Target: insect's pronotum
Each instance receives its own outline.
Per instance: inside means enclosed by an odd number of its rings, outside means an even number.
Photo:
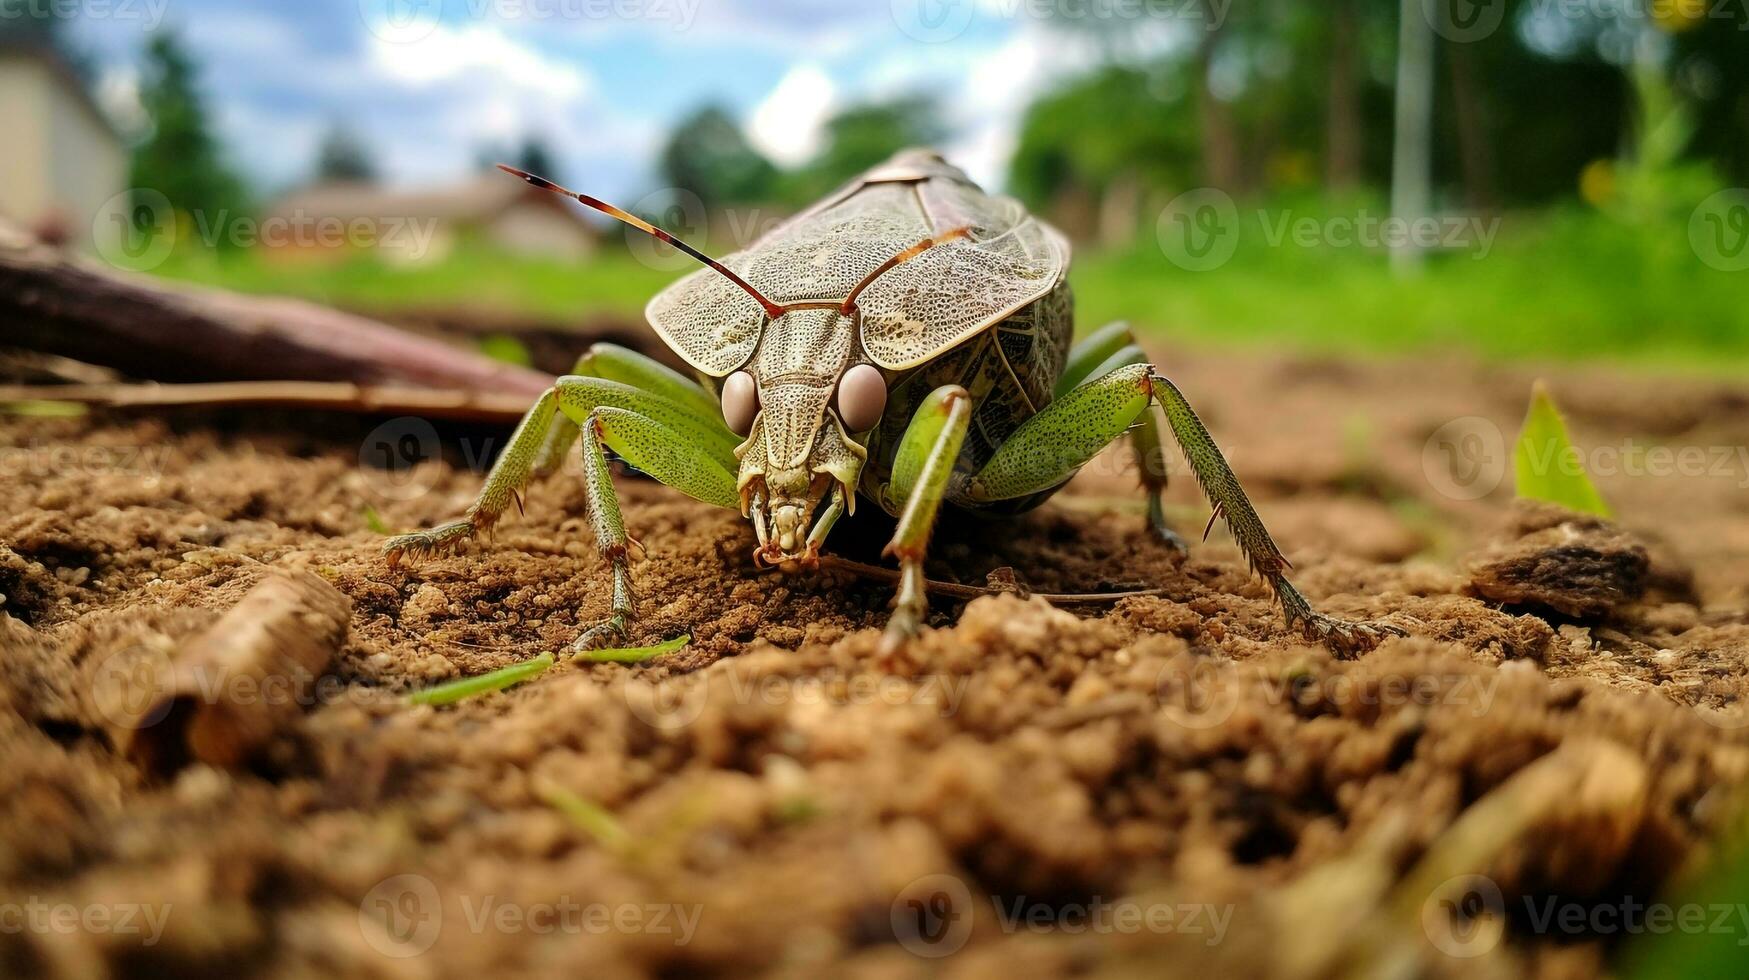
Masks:
[[[607,466],[607,448],[656,480],[708,504],[737,509],[753,523],[758,563],[815,565],[829,531],[863,496],[899,519],[886,553],[898,559],[901,575],[883,643],[891,651],[921,629],[927,613],[922,562],[931,529],[942,505],[997,514],[1015,514],[1043,502],[1109,443],[1128,434],[1140,461],[1151,531],[1176,548],[1184,545],[1164,521],[1158,423],[1150,407],[1157,402],[1206,494],[1282,604],[1289,624],[1345,653],[1371,646],[1396,627],[1340,621],[1315,612],[1284,575],[1287,564],[1206,429],[1177,388],[1153,367],[1122,323],[1101,329],[1073,346],[1067,241],[1011,199],[988,195],[932,151],[909,150],[880,165],[741,251],[717,261],[625,211],[533,175],[503,168],[537,187],[569,196],[679,248],[705,265],[653,297],[645,312],[653,329],[699,376],[698,382],[626,349],[597,344],[528,411],[469,511],[457,520],[387,541],[388,558],[450,550],[494,523],[531,475],[555,469],[573,443],[580,443],[589,520],[611,573],[611,615],[582,632],[575,645],[585,648],[624,638],[634,613],[628,537]]]

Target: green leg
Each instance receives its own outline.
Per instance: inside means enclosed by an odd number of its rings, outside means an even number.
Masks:
[[[721,423],[721,411],[716,398],[704,388],[673,369],[637,352],[614,344],[596,343],[580,357],[573,368],[572,375],[610,380],[660,396],[689,410],[696,419],[713,422],[716,432],[713,441],[731,450],[741,441]],[[533,464],[533,473],[544,476],[555,471],[578,436],[578,425],[567,417],[559,416],[550,427]]]
[[[572,645],[579,651],[626,638],[627,628],[635,613],[628,558],[635,543],[626,531],[604,450],[605,446],[661,482],[702,501],[728,508],[739,507],[734,474],[703,454],[688,449],[677,431],[654,419],[629,410],[605,406],[586,407],[581,399],[568,404],[562,393],[559,403],[566,416],[579,426],[585,491],[591,525],[601,557],[610,563],[612,582],[611,614],[605,619],[587,628]]]
[[[1398,628],[1377,624],[1350,623],[1318,614],[1284,575],[1288,565],[1208,432],[1177,388],[1146,363],[1122,367],[1070,391],[1021,426],[973,479],[967,491],[976,499],[999,500],[1023,496],[1060,484],[1149,410],[1150,401],[1158,401],[1202,488],[1232,530],[1253,569],[1262,575],[1282,604],[1289,626],[1299,626],[1306,635],[1345,655],[1377,644],[1385,635],[1403,635]]]
[[[1076,344],[1071,351],[1067,370],[1058,383],[1056,394],[1059,398],[1088,379],[1101,378],[1121,367],[1147,363],[1146,354],[1135,342],[1128,324],[1120,321],[1105,327]],[[1185,541],[1171,528],[1166,520],[1163,499],[1168,483],[1166,460],[1158,423],[1152,412],[1141,414],[1129,431],[1129,439],[1143,488],[1147,495],[1149,527],[1158,538],[1183,554],[1189,553]]]
[[[733,451],[717,444],[707,427],[684,405],[616,381],[580,376],[559,379],[525,416],[487,478],[477,499],[462,518],[422,531],[394,536],[382,548],[392,567],[404,554],[419,557],[450,550],[494,524],[529,476],[533,462],[558,418],[567,419],[574,428],[593,425],[592,436],[584,441],[585,485],[592,525],[604,555],[612,561],[616,626],[606,631],[623,633],[632,596],[624,548],[629,545],[601,447],[605,445],[656,480],[709,504],[738,509]],[[601,636],[593,631],[585,636],[593,642]]]
[[[882,655],[889,655],[922,628],[927,614],[923,561],[931,531],[970,423],[971,398],[963,387],[950,384],[932,392],[917,409],[902,438],[896,454],[892,476],[884,491],[889,503],[904,502],[898,526],[884,553],[899,558],[901,579],[882,644]]]

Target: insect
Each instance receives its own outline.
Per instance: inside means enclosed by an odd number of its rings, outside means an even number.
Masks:
[[[720,263],[628,212],[510,167],[502,168],[536,187],[566,195],[675,246],[704,265],[654,296],[645,312],[652,329],[699,376],[697,381],[627,349],[598,344],[528,410],[469,510],[460,519],[386,541],[388,561],[449,551],[493,525],[532,474],[555,470],[573,443],[579,443],[589,521],[611,576],[611,614],[583,631],[574,645],[585,649],[624,638],[634,615],[632,550],[608,469],[607,449],[654,479],[705,503],[739,510],[753,525],[757,563],[815,566],[830,529],[863,498],[898,518],[887,553],[898,560],[900,576],[882,646],[890,653],[923,628],[927,612],[923,563],[927,542],[942,506],[999,515],[1023,512],[1048,498],[1109,443],[1127,436],[1140,461],[1151,532],[1180,550],[1185,544],[1167,525],[1160,497],[1166,485],[1154,404],[1158,405],[1213,506],[1282,605],[1289,625],[1345,654],[1372,647],[1396,627],[1342,621],[1317,613],[1284,575],[1289,567],[1210,435],[1177,387],[1151,365],[1125,325],[1114,324],[1073,345],[1068,243],[1012,199],[988,195],[933,151],[905,150]]]

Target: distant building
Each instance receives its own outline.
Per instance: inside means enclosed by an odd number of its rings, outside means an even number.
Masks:
[[[30,37],[0,35],[0,178],[0,215],[47,240],[89,250],[102,250],[119,241],[122,230],[114,220],[97,220],[100,212],[120,217],[126,211],[103,206],[127,187],[129,156],[124,140],[92,98],[81,78],[51,46]]]
[[[414,263],[436,261],[465,243],[479,243],[513,252],[562,259],[580,259],[592,254],[601,237],[598,229],[561,198],[494,170],[453,186],[410,191],[389,189],[362,183],[325,183],[289,193],[271,204],[260,218],[265,257],[287,260],[336,260],[365,250],[389,262]]]

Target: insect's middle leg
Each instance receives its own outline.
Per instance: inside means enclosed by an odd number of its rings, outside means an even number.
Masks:
[[[1061,397],[1090,379],[1102,378],[1120,367],[1149,363],[1146,354],[1138,344],[1128,323],[1120,320],[1108,325],[1082,339],[1071,349],[1065,369],[1056,386],[1054,397]],[[1169,525],[1165,516],[1163,496],[1168,486],[1167,465],[1158,423],[1152,412],[1143,412],[1127,432],[1147,501],[1149,526],[1159,538],[1182,553],[1189,550],[1184,541]]]
[[[998,449],[967,487],[971,498],[992,501],[1022,497],[1060,484],[1125,431],[1158,401],[1203,490],[1227,522],[1253,569],[1262,575],[1282,605],[1289,626],[1300,626],[1308,637],[1325,642],[1341,654],[1373,646],[1385,636],[1403,632],[1392,626],[1346,622],[1317,613],[1284,575],[1288,565],[1207,430],[1175,386],[1146,363],[1121,366],[1066,393],[1021,425]]]
[[[971,399],[964,387],[949,384],[933,391],[916,410],[897,448],[891,478],[882,490],[890,503],[902,505],[899,523],[884,553],[899,558],[901,577],[882,644],[882,654],[889,654],[921,629],[927,613],[923,561],[932,528],[970,424]]]

